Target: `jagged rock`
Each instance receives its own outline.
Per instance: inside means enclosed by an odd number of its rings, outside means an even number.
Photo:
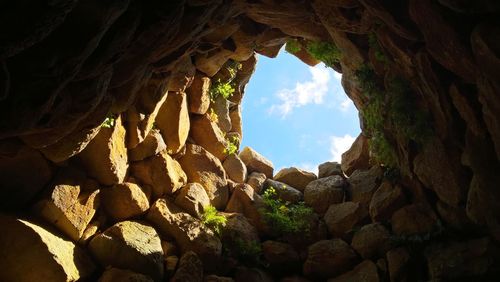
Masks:
[[[156,126],[160,131],[167,146],[167,150],[169,154],[177,154],[185,144],[190,130],[190,122],[186,94],[182,92],[169,92],[165,102],[159,110],[156,120]]]
[[[52,169],[50,164],[39,152],[24,145],[19,142],[8,140],[2,140],[0,143],[0,183],[2,183],[2,192],[9,197],[0,197],[0,208],[3,210],[21,208],[34,198],[52,178]]]
[[[343,237],[347,233],[353,229],[354,227],[358,226],[368,219],[368,212],[367,208],[363,206],[358,203],[350,202],[343,202],[345,203],[334,204],[330,205],[324,216],[325,222],[330,233],[335,237]]]
[[[110,188],[104,189],[101,192],[101,197],[103,206],[107,214],[115,221],[121,221],[140,216],[149,209],[149,201],[145,194],[139,186],[133,183],[128,183],[126,182],[121,184],[117,184]]]
[[[400,208],[405,205],[406,201],[405,196],[402,189],[399,185],[394,185],[387,181],[384,181],[380,186],[374,193],[370,203],[369,210],[371,218],[374,222],[378,221],[382,221],[390,219],[393,213]]]
[[[143,223],[132,221],[123,221],[112,226],[92,239],[89,244],[89,249],[102,266],[111,266],[130,270],[147,275],[157,281],[161,281],[164,275],[163,264],[163,252],[161,246],[161,241],[157,233],[153,227]]]
[[[351,196],[351,200],[354,202],[358,202],[368,207],[372,198],[373,194],[379,186],[380,182],[379,180],[382,178],[382,171],[377,167],[373,167],[369,170],[358,170],[353,173],[348,179],[349,185],[349,189]]]
[[[291,168],[286,168],[282,169],[274,176],[274,180],[287,184],[297,189],[302,192],[303,192],[306,186],[312,181],[316,180],[317,176],[313,173],[304,171],[300,169],[293,167],[289,167]]]
[[[147,220],[153,223],[154,225],[163,236],[169,236],[173,237],[183,253],[190,251],[195,252],[202,260],[205,268],[210,268],[214,266],[221,254],[222,247],[219,238],[207,227],[199,220],[193,217],[166,199],[158,199],[152,206],[146,216]]]
[[[78,155],[82,162],[88,174],[93,177],[101,183],[105,185],[111,185],[123,182],[128,170],[127,150],[125,144],[125,129],[122,124],[121,118],[119,117],[114,120],[115,124],[111,128],[103,127],[95,137],[79,155]]]
[[[353,270],[343,274],[333,279],[328,279],[328,282],[346,282],[355,281],[372,282],[376,282],[380,281],[379,278],[377,267],[373,262],[369,260],[365,260],[354,268]]]
[[[87,227],[78,241],[79,244],[83,246],[86,246],[92,237],[98,232],[101,225],[102,225],[100,221],[98,220],[94,221],[91,221],[87,226]]]
[[[305,275],[313,277],[327,278],[336,276],[349,270],[357,264],[358,258],[355,252],[351,249],[349,245],[340,239],[334,239],[330,240],[323,240],[315,243],[308,248],[307,260],[305,261],[303,269]]]
[[[202,281],[203,277],[203,264],[202,262],[195,252],[189,251],[182,255],[179,261],[177,270],[174,276],[169,280],[172,282],[197,281]]]
[[[177,246],[175,243],[167,241],[162,241],[161,244],[164,256],[164,258],[166,258],[173,255],[178,255],[179,253]]]
[[[143,274],[138,273],[128,270],[116,268],[109,268],[104,271],[104,272],[98,281],[101,282],[115,282],[119,281],[128,282],[152,282],[155,281],[151,278]]]
[[[2,227],[2,232],[0,232],[0,267],[2,270],[0,273],[0,280],[5,281],[24,281],[28,282],[33,281],[75,281],[88,278],[91,276],[95,269],[93,262],[85,252],[73,243],[62,238],[58,235],[38,225],[31,222],[7,216],[0,215],[0,224]]]
[[[322,61],[320,61],[315,58],[308,52],[303,48],[302,47],[299,51],[291,53],[293,55],[306,64],[312,67],[313,67],[320,63]]]
[[[318,179],[309,183],[306,187],[304,191],[304,200],[306,204],[310,206],[318,213],[322,214],[326,212],[330,205],[335,204],[341,203],[344,198],[344,188],[346,183],[344,179],[340,176],[336,175]]]
[[[348,151],[344,152],[342,155],[341,167],[343,172],[349,177],[355,170],[360,170],[369,169],[370,166],[369,161],[369,152],[368,141],[366,137],[361,133],[356,139]]]
[[[273,178],[273,164],[268,160],[258,153],[249,147],[245,147],[240,153],[239,156],[244,163],[247,167],[249,173],[254,172],[260,172],[265,174],[267,178]]]
[[[269,179],[267,179],[264,183],[263,187],[264,191],[272,187],[276,192],[278,198],[286,202],[295,203],[296,203],[303,200],[303,195],[300,191],[293,187],[284,183],[277,181]]]
[[[246,166],[240,158],[235,154],[230,154],[225,160],[223,164],[223,166],[229,178],[234,181],[238,183],[244,183],[246,180],[247,174],[247,170]]]
[[[336,162],[327,162],[320,164],[318,167],[318,178],[323,178],[336,175],[343,176],[344,174],[341,167],[341,164],[340,164]]]
[[[260,269],[256,268],[250,268],[243,266],[241,266],[236,269],[235,277],[235,281],[248,282],[270,282],[274,281],[272,277],[267,273]]]
[[[270,268],[276,271],[285,272],[289,272],[290,269],[294,268],[298,265],[300,260],[299,255],[295,249],[289,244],[283,243],[281,242],[268,240],[262,243],[262,252],[265,259],[270,264]]]
[[[224,137],[224,134],[215,122],[211,121],[208,115],[207,114],[199,116],[194,116],[192,119],[191,124],[190,134],[195,142],[199,145],[206,149],[210,153],[221,161],[224,161],[227,156],[227,141]]]
[[[256,193],[260,193],[260,191],[261,191],[265,181],[267,179],[265,174],[264,173],[256,172],[252,172],[248,177],[247,182],[255,191]]]
[[[408,263],[410,259],[410,255],[406,249],[402,247],[394,249],[387,252],[386,256],[387,258],[388,268],[390,280],[391,282],[402,281],[406,281],[408,273]]]
[[[420,203],[406,206],[396,211],[392,216],[391,220],[392,228],[393,232],[397,235],[410,235],[430,233],[437,228],[438,220],[436,215],[432,209],[428,204]]]
[[[198,72],[195,76],[193,81],[190,87],[186,89],[187,98],[188,102],[188,108],[190,113],[198,114],[202,115],[206,113],[209,108],[210,104],[210,97],[209,92],[211,84],[210,78],[205,76]]]
[[[239,213],[229,213],[231,214],[223,213],[227,220],[226,225],[222,234],[222,239],[221,239],[224,243],[224,248],[228,248],[227,249],[229,253],[234,259],[241,259],[241,255],[245,256],[249,256],[252,254],[247,254],[244,248],[251,249],[255,248],[257,245],[260,249],[260,241],[259,236],[255,227],[248,221],[246,217]],[[252,259],[258,259],[256,258],[249,258]]]
[[[139,144],[134,148],[129,151],[129,159],[132,161],[140,161],[157,154],[166,149],[167,147],[160,133],[157,129],[152,129],[144,140],[144,141]]]
[[[201,146],[190,144],[186,144],[186,154],[180,158],[179,162],[186,173],[189,182],[191,183],[196,182],[202,185],[209,197],[212,205],[219,209],[224,209],[229,197],[225,171],[220,161]]]
[[[181,188],[175,199],[175,204],[190,214],[195,217],[201,218],[204,208],[210,205],[210,200],[204,188],[200,184],[196,183],[189,183]]]
[[[387,251],[391,248],[390,234],[388,230],[382,225],[378,223],[374,223],[363,226],[358,232],[355,233],[351,243],[352,247],[356,252],[360,254],[362,258],[367,259],[372,259],[375,257],[383,257]]]

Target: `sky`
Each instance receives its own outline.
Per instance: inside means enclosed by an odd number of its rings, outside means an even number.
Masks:
[[[358,114],[356,109],[343,90],[340,81],[342,75],[321,63],[314,67],[310,67],[282,49],[277,58],[272,59],[259,55],[256,70],[246,88],[242,104],[243,128],[243,137],[241,149],[247,146],[252,148],[274,163],[275,173],[282,168],[294,166],[316,173],[318,165],[327,161],[340,161],[342,153],[349,149],[353,142],[360,132]]]

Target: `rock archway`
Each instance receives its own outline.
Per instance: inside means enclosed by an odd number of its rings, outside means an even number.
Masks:
[[[109,264],[102,281],[134,276],[159,281],[170,277],[181,254],[174,281],[187,281],[186,275],[199,275],[202,263],[206,274],[220,274],[240,277],[267,277],[261,269],[237,267],[221,259],[221,240],[197,218],[208,202],[219,210],[243,213],[228,215],[227,224],[237,235],[250,241],[277,237],[259,223],[260,194],[244,183],[250,170],[264,173],[251,179],[256,188],[262,177],[273,178],[272,167],[256,153],[245,149],[238,159],[233,153],[242,133],[239,109],[244,87],[253,72],[255,52],[273,58],[285,43],[304,62],[312,65],[317,58],[343,74],[342,85],[360,112],[363,132],[350,152],[351,166],[343,165],[349,179],[337,175],[338,167],[326,164],[312,191],[324,186],[333,202],[315,204],[306,194],[306,204],[314,209],[316,228],[326,221],[328,232],[311,234],[314,242],[296,242],[295,248],[273,239],[262,244],[267,260],[279,265],[271,271],[275,279],[287,276],[280,268],[279,249],[286,253],[285,268],[304,268],[296,273],[313,279],[367,275],[382,280],[400,281],[417,272],[421,279],[489,278],[498,273],[497,249],[500,238],[500,173],[500,115],[499,4],[494,1],[411,0],[394,3],[379,0],[251,1],[196,0],[174,1],[63,0],[59,1],[11,1],[0,4],[0,163],[2,227],[0,246],[1,281],[32,281],[40,276],[49,281],[97,280]],[[406,244],[373,250],[369,247],[386,245],[368,240],[367,236],[387,241],[390,236]],[[302,192],[285,185],[283,197],[292,202],[302,197]],[[325,251],[338,255],[339,266],[318,256]],[[317,176],[292,171],[287,173],[309,182]],[[338,226],[354,226],[366,224],[354,235]],[[425,257],[413,256],[411,247],[426,249]],[[282,175],[275,180],[302,186]],[[250,232],[254,225],[262,237]],[[235,92],[227,99],[226,91]]]

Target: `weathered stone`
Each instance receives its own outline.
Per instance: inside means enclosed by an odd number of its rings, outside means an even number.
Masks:
[[[132,174],[143,183],[152,186],[154,196],[157,198],[165,194],[173,194],[184,185],[186,184],[188,179],[180,164],[169,155],[166,151],[162,151],[157,155],[132,165]]]
[[[260,214],[258,210],[262,205],[262,200],[261,196],[257,194],[252,187],[247,184],[238,184],[234,191],[228,203],[225,212],[234,212],[243,214],[259,231],[263,230],[264,228]]]
[[[205,74],[210,77],[214,76],[218,72],[231,56],[234,53],[225,49],[218,49],[206,54],[202,55],[202,54],[195,56],[195,64],[197,69]]]
[[[304,277],[299,276],[295,275],[296,276],[291,276],[282,278],[280,281],[281,282],[311,282],[311,280],[309,280]]]
[[[186,88],[190,86],[195,77],[196,69],[192,63],[191,56],[185,56],[178,60],[174,67],[174,71],[171,76],[169,80],[168,87],[168,92],[184,92]]]
[[[342,155],[341,168],[344,173],[349,176],[356,170],[369,169],[370,166],[369,161],[369,152],[368,141],[366,137],[361,133],[356,139],[348,151],[344,152]]]
[[[400,247],[400,248],[393,249],[387,252],[386,256],[387,258],[388,267],[390,280],[391,282],[402,281],[406,281],[407,277],[408,269],[408,263],[410,259],[410,255],[405,248]]]
[[[203,264],[197,254],[191,251],[189,251],[182,255],[179,261],[177,270],[174,276],[169,280],[172,282],[197,281],[202,281],[203,277]]]
[[[336,176],[334,175],[344,176],[341,166],[342,165],[336,162],[326,162],[321,164],[320,164],[318,168],[318,178],[324,178],[330,176]]]
[[[244,183],[246,180],[247,174],[247,170],[246,166],[240,158],[235,154],[232,154],[227,157],[223,163],[223,166],[229,178],[234,181],[238,183]]]
[[[188,108],[190,113],[198,114],[202,115],[206,113],[209,108],[210,104],[210,97],[209,92],[211,84],[210,78],[205,76],[198,72],[195,76],[193,81],[190,87],[186,89],[187,98],[188,102]]]
[[[285,272],[285,273],[289,271],[289,269],[296,267],[299,263],[299,255],[295,249],[289,244],[284,243],[275,241],[268,240],[262,243],[262,252],[265,259],[270,264],[270,268],[276,271]]]
[[[296,203],[303,200],[303,195],[300,191],[293,187],[284,183],[270,179],[267,179],[264,183],[263,187],[264,191],[272,187],[276,192],[278,198],[286,202],[295,203]]]
[[[152,206],[147,214],[146,218],[153,223],[160,233],[164,236],[170,236],[174,238],[182,253],[193,251],[201,258],[205,267],[210,268],[214,266],[221,254],[222,247],[219,238],[207,227],[199,220],[193,217],[166,199],[158,199]]]
[[[122,124],[120,116],[115,119],[115,124],[111,128],[103,127],[95,137],[79,155],[80,158],[88,174],[96,179],[101,183],[105,185],[111,185],[123,182],[127,172],[128,167],[127,158],[127,150],[125,146],[125,129]]]
[[[373,262],[369,260],[365,260],[354,268],[353,270],[339,276],[333,279],[328,279],[328,282],[348,282],[355,281],[372,282],[376,282],[380,281],[379,278],[377,267]]]
[[[180,158],[179,162],[186,173],[189,182],[191,183],[196,182],[202,185],[209,197],[212,205],[219,209],[224,209],[229,197],[225,171],[220,161],[201,146],[190,144],[186,144],[186,154]]]
[[[0,197],[0,207],[2,210],[9,209],[14,209],[21,208],[34,198],[50,180],[52,177],[52,169],[48,161],[37,151],[17,142],[6,140],[0,141],[0,182],[2,186],[1,192],[8,196]]]
[[[121,221],[140,216],[149,209],[149,201],[145,194],[139,186],[133,183],[128,183],[126,182],[121,184],[117,184],[110,188],[102,189],[101,194],[102,204],[107,214],[115,221]]]
[[[344,188],[346,183],[344,179],[340,176],[336,175],[318,179],[309,183],[306,187],[304,191],[304,200],[306,204],[310,206],[318,213],[322,214],[326,212],[330,205],[335,204],[341,203],[344,198]]]
[[[374,222],[378,221],[382,221],[390,219],[393,213],[400,208],[405,205],[406,201],[405,196],[403,193],[402,188],[398,185],[394,185],[385,180],[375,192],[371,200],[369,208],[370,216]]]
[[[342,237],[345,235],[355,227],[361,225],[368,217],[368,209],[358,203],[350,202],[343,202],[345,203],[334,204],[330,205],[327,211],[324,216],[325,222],[330,233],[335,237]]]
[[[146,275],[127,270],[116,268],[109,268],[104,271],[104,272],[100,278],[99,277],[99,282],[115,282],[119,281],[128,282],[153,282],[154,280]]]
[[[354,234],[351,245],[354,250],[358,253],[365,259],[372,259],[376,257],[383,257],[387,251],[391,248],[390,234],[388,230],[382,225],[378,223],[374,223],[363,226],[358,232]]]
[[[392,228],[393,232],[397,235],[412,235],[430,233],[437,228],[438,220],[436,215],[432,209],[428,204],[420,203],[406,206],[400,209],[393,214],[391,220]]]
[[[175,204],[190,214],[195,217],[201,218],[204,208],[210,205],[210,200],[205,190],[201,184],[197,183],[189,183],[181,188],[175,199]]]
[[[317,176],[313,173],[302,170],[294,167],[289,167],[291,168],[286,168],[282,169],[274,176],[274,180],[287,184],[297,189],[302,192],[303,192],[306,186],[312,181],[316,180]]]
[[[239,134],[239,140],[241,140],[242,135],[243,137],[243,133],[242,114],[241,105],[238,105],[231,108],[229,114],[231,122],[231,131]],[[234,93],[233,96],[235,96]]]
[[[260,193],[261,190],[266,179],[267,179],[265,174],[264,173],[256,172],[252,172],[248,177],[247,182],[255,191],[256,193]]]
[[[7,216],[0,215],[0,224],[2,227],[2,232],[0,232],[0,267],[2,270],[0,273],[0,280],[5,281],[75,281],[88,278],[94,272],[95,267],[91,260],[85,252],[73,243],[68,241],[36,224],[23,220]]]
[[[239,241],[247,243],[252,243],[260,244],[259,236],[255,227],[249,222],[245,216],[239,213],[223,213],[227,220],[222,237],[222,241],[226,242],[236,243],[235,247],[239,247],[236,241]]]
[[[97,220],[98,221],[91,221],[87,226],[87,227],[78,241],[79,244],[85,247],[92,238],[99,230],[101,225],[101,222]]]
[[[216,122],[220,129],[225,133],[231,131],[232,126],[229,109],[230,103],[224,96],[220,95],[214,98],[216,99],[212,99],[210,108],[213,109],[213,113],[217,114],[217,118]]]
[[[268,160],[258,153],[249,147],[245,147],[240,153],[239,156],[244,163],[247,167],[249,173],[254,172],[260,172],[265,174],[267,178],[273,178],[273,164]]]
[[[167,146],[167,150],[169,154],[173,154],[178,153],[183,146],[184,146],[188,136],[190,128],[190,122],[186,94],[182,92],[169,92],[166,100],[161,107],[156,118],[156,126],[160,131]]]
[[[380,185],[380,180],[382,177],[382,172],[378,167],[373,167],[369,170],[357,170],[348,178],[350,195],[353,202],[358,202],[368,207],[372,198],[373,194]]]
[[[467,217],[466,210],[461,207],[452,207],[440,201],[436,202],[436,210],[442,220],[449,225],[457,229],[463,229],[467,227],[472,225],[472,221]]]
[[[209,152],[216,157],[221,161],[224,161],[227,156],[227,152],[226,149],[228,145],[223,133],[216,123],[210,120],[209,116],[206,114],[201,116],[194,116],[192,119],[191,124],[190,134],[196,143],[204,148]]]
[[[152,129],[144,140],[144,141],[139,144],[134,148],[129,151],[129,157],[130,161],[140,161],[157,154],[166,149],[167,147],[160,133],[157,129]]]
[[[89,244],[89,249],[102,266],[111,266],[130,270],[147,275],[157,281],[162,281],[164,272],[163,267],[163,252],[161,246],[161,241],[155,229],[150,226],[143,223],[131,221],[124,221],[114,225],[92,239]]]
[[[304,274],[314,277],[319,277],[324,278],[333,277],[349,270],[357,264],[358,258],[355,252],[351,249],[349,245],[340,239],[335,239],[331,240],[325,240],[319,241],[308,247],[307,259],[304,264]]]

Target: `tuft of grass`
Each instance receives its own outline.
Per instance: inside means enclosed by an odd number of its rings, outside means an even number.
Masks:
[[[239,142],[238,138],[234,136],[230,137],[232,138],[226,138],[227,144],[225,150],[224,148],[224,153],[228,155],[236,154],[238,150],[238,146],[237,145]]]
[[[298,40],[294,39],[289,39],[291,40],[288,40],[285,46],[285,51],[292,54],[299,52],[302,48]]]
[[[210,96],[212,101],[213,101],[219,96],[221,96],[225,98],[223,99],[227,99],[231,97],[235,91],[235,89],[231,83],[229,82],[222,82],[218,79],[217,82],[213,84],[210,90]]]
[[[115,126],[116,122],[116,118],[114,116],[110,116],[105,119],[101,125],[102,127],[107,128],[113,128]]]
[[[309,54],[313,56],[316,59],[323,62],[326,66],[331,67],[336,64],[338,64],[341,57],[341,53],[337,46],[332,43],[328,42],[308,42],[306,48]]]
[[[223,228],[226,226],[227,220],[224,216],[218,215],[218,212],[216,208],[210,205],[205,207],[204,206],[204,211],[202,215],[202,220],[203,224],[212,230],[216,234],[220,237],[222,234]]]

